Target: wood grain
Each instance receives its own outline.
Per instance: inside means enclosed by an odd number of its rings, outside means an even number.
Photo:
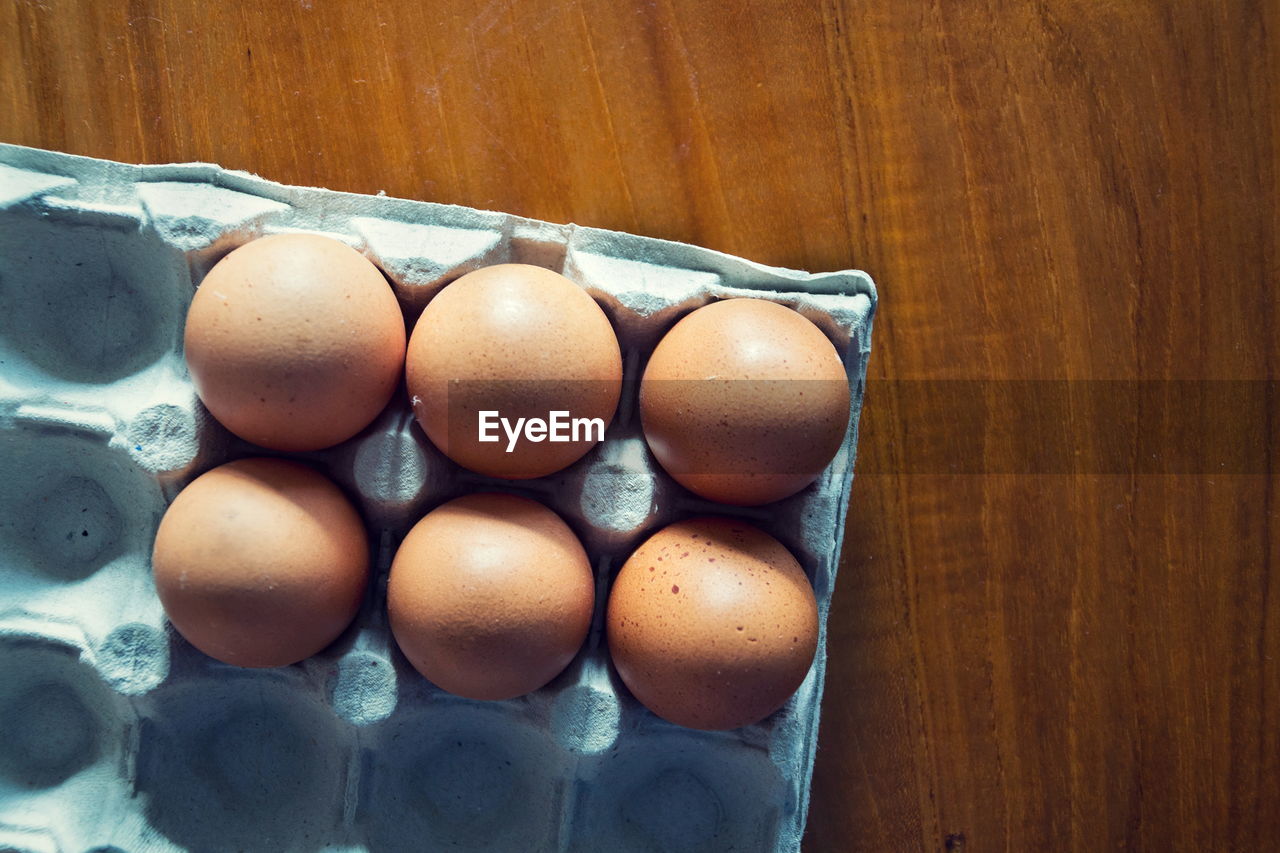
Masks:
[[[1272,586],[1280,554],[1276,465],[1234,475],[1093,472],[969,474],[903,471],[902,453],[930,412],[904,400],[900,383],[913,380],[1266,379],[1280,376],[1277,137],[1280,130],[1280,6],[1266,2],[1042,0],[910,3],[879,0],[730,4],[681,0],[203,3],[186,0],[6,0],[0,17],[0,140],[133,162],[207,160],[289,182],[463,204],[684,240],[774,264],[817,270],[864,267],[878,279],[882,298],[852,511],[831,621],[828,683],[806,845],[812,850],[1269,850],[1280,831],[1280,591]],[[1273,460],[1280,412],[1265,400],[1266,460]],[[1017,414],[991,407],[984,415],[992,430],[1018,431]],[[1061,424],[1091,446],[1088,417]]]

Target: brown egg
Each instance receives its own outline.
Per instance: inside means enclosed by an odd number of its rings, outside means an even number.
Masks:
[[[325,648],[347,628],[360,607],[370,570],[366,531],[358,513],[341,491],[323,475],[298,463],[281,459],[251,458],[227,463],[200,476],[176,497],[161,521],[154,544],[153,563],[156,588],[166,612],[177,631],[202,652],[223,662],[246,667],[275,667],[298,662]]]
[[[751,525],[728,519],[703,517],[675,523],[653,535],[627,560],[614,582],[607,607],[608,648],[620,677],[638,700],[661,718],[690,728],[716,730],[736,728],[758,722],[781,707],[805,679],[817,649],[818,611],[810,583],[794,557],[779,541]]]
[[[358,252],[335,240],[315,235],[289,234],[261,238],[232,251],[209,271],[193,298],[186,321],[185,354],[196,391],[213,416],[236,435],[262,446],[283,451],[316,450],[347,440],[368,425],[387,404],[399,381],[405,350],[404,321],[395,296],[379,270]]]
[[[660,465],[683,486],[706,499],[737,505],[758,505],[791,496],[815,480],[839,450],[848,424],[850,395],[845,372],[835,347],[813,323],[789,307],[759,299],[733,299],[710,304],[684,317],[662,338],[649,360],[639,391],[644,436]]]
[[[407,384],[417,419],[432,442],[459,465],[486,475],[517,479],[539,477],[563,469],[581,457],[595,444],[614,415],[621,389],[621,358],[617,339],[606,315],[585,291],[563,276],[540,267],[507,263],[471,272],[446,287],[428,304],[413,330],[407,354]],[[559,435],[572,440],[560,442],[518,429],[536,419],[547,422],[555,411],[566,413]],[[490,419],[491,442],[480,441],[480,413],[488,410],[507,420],[507,428]],[[582,419],[575,436],[573,420]],[[598,425],[584,423],[598,418]]]
[[[507,699],[539,689],[562,671],[576,655],[587,634],[594,604],[594,581],[586,553],[574,533],[555,512],[532,500],[506,494],[472,494],[450,501],[427,514],[407,535],[394,559],[388,584],[388,606],[391,628],[401,650],[420,673],[444,690],[473,699]]]

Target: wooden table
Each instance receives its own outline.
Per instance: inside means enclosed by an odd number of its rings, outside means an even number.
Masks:
[[[1280,500],[1275,462],[1280,421],[1272,385],[1207,383],[1280,376],[1277,133],[1280,129],[1280,5],[1242,2],[756,2],[391,2],[202,3],[191,0],[7,0],[0,15],[0,140],[130,161],[210,161],[288,182],[470,205],[687,241],[773,264],[819,271],[861,266],[877,278],[882,299],[844,562],[831,615],[830,662],[807,843],[811,851],[1271,850],[1280,832]],[[1131,433],[1152,419],[1220,444],[1217,417],[1246,461],[1217,470],[1208,458],[1148,461]],[[1136,380],[1138,404],[1107,414],[1107,388],[1084,380]],[[1063,390],[1093,395],[1089,405],[1036,402]],[[1243,394],[1243,407],[1203,402],[1220,387]],[[1159,402],[1189,392],[1190,406]]]

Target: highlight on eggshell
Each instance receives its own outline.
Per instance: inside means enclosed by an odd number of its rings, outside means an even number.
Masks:
[[[355,507],[336,485],[318,471],[285,459],[249,458],[226,463],[201,475],[179,493],[162,518],[155,540],[152,561],[155,585],[166,614],[176,630],[200,651],[221,661],[242,667],[275,667],[295,663],[321,651],[341,635],[357,614],[369,578],[369,548],[365,526]]]
[[[349,439],[370,423],[386,407],[399,383],[406,345],[405,322],[397,300],[381,270],[357,251],[332,238],[311,234],[280,234],[257,239],[230,252],[209,271],[196,292],[187,315],[184,339],[186,359],[197,394],[214,418],[239,437],[264,447],[284,451],[307,451],[325,448]]]
[[[427,305],[413,329],[407,349],[406,380],[414,415],[429,439],[451,460],[472,471],[501,478],[524,479],[546,476],[571,465],[603,439],[621,395],[622,363],[618,340],[607,316],[586,291],[561,274],[528,264],[503,264],[472,271],[443,288]]]
[[[749,506],[774,502],[799,492],[820,476],[842,445],[850,417],[850,391],[839,353],[819,328],[795,310],[764,299],[738,298],[711,303],[685,316],[659,341],[646,366],[640,386],[640,411],[645,439],[658,462],[678,483],[701,497],[722,503]]]
[[[468,698],[493,700],[514,698],[544,686],[568,666],[587,637],[594,604],[594,577],[584,548],[569,526],[553,511],[532,499],[506,494],[484,493],[467,495],[448,502],[428,513],[407,533],[394,558],[387,586],[388,611],[393,637],[411,664],[424,676],[442,689]]]
[[[672,723],[695,729],[726,730],[757,723],[782,707],[804,681],[817,651],[818,615],[814,592],[799,563],[782,543],[751,524],[727,518],[703,517],[677,522],[655,533],[629,557],[614,580],[607,607],[606,625],[609,653],[620,678],[635,697],[652,712]]]

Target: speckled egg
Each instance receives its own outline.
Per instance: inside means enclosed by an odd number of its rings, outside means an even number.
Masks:
[[[650,358],[641,382],[640,405],[644,435],[659,464],[681,485],[707,499],[734,505],[758,505],[786,498],[814,482],[839,450],[848,425],[850,396],[844,368],[834,345],[813,323],[794,310],[774,302],[744,298],[714,302],[687,315],[663,337]]]
[[[427,514],[408,534],[395,555],[388,583],[388,607],[392,631],[401,650],[419,672],[442,689],[471,699],[510,699],[542,687],[571,663],[587,635],[594,603],[594,579],[586,553],[575,534],[556,513],[531,499],[505,494],[471,494],[448,502]]]
[[[415,416],[432,442],[451,459],[470,470],[497,477],[523,479],[544,476],[572,464],[596,444],[614,415],[621,389],[621,355],[615,332],[603,311],[584,290],[559,273],[531,265],[505,264],[484,268],[460,277],[433,298],[415,325],[407,353],[407,384]],[[565,412],[560,442],[547,432],[529,434],[519,429],[520,422],[549,421],[553,412]],[[508,428],[489,420],[491,441],[481,441],[480,413],[488,411],[507,422]],[[510,440],[510,433],[527,437]]]
[[[397,300],[379,269],[357,251],[331,238],[306,234],[283,234],[257,239],[231,252],[209,271],[192,300],[185,326],[185,354],[197,394],[214,417],[235,434],[260,446],[285,451],[307,451],[331,446],[352,437],[371,422],[388,403],[399,382],[405,353],[405,324]]]
[[[154,579],[160,600],[175,629],[200,651],[223,662],[246,667],[274,667],[295,663],[324,649],[344,631],[359,610],[369,575],[369,554],[366,531],[358,512],[338,487],[321,474],[301,464],[283,459],[251,458],[231,462],[211,470],[194,480],[171,504],[159,526],[153,552]]]
[[[756,723],[780,708],[802,683],[812,664],[817,646],[818,618],[814,591],[797,561],[781,542],[749,524],[729,519],[704,517],[677,522],[654,534],[626,561],[614,582],[607,607],[608,650],[619,675],[636,698],[657,715],[681,726],[709,730],[730,729]]]

